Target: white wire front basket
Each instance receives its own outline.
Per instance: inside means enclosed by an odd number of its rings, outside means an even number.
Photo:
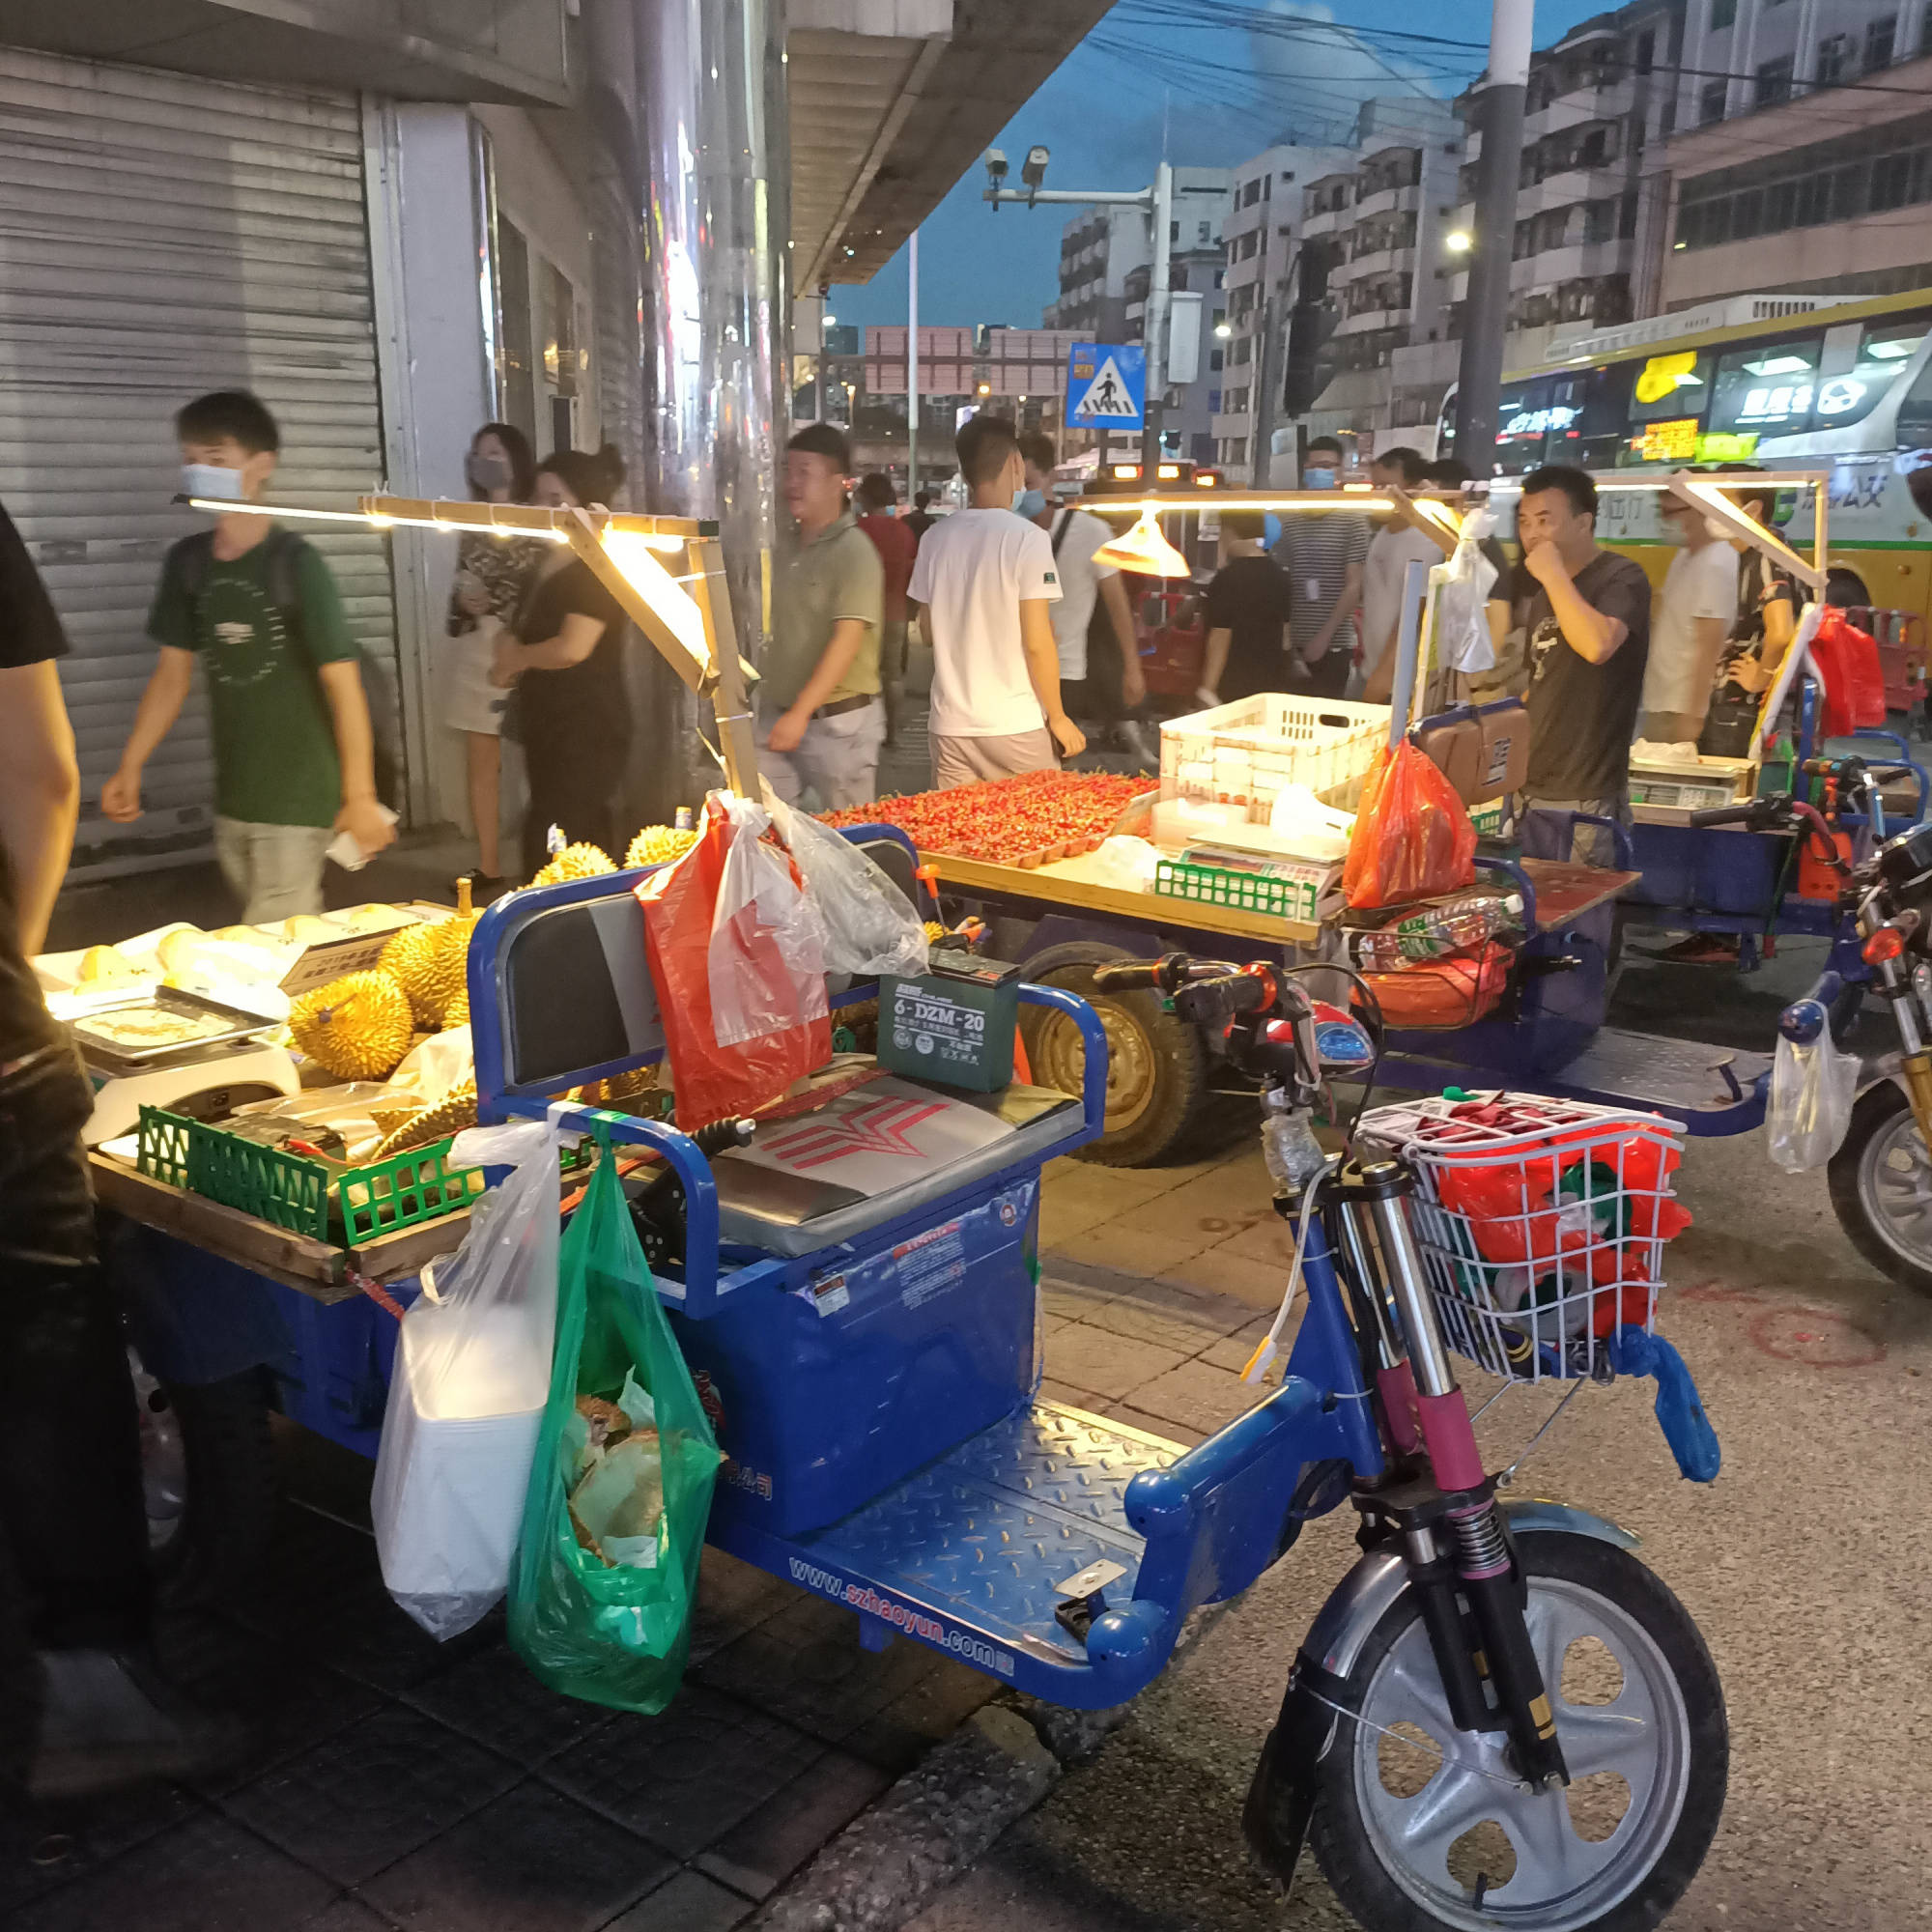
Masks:
[[[1669,1179],[1682,1157],[1682,1124],[1646,1112],[1498,1092],[1459,1100],[1433,1098],[1377,1108],[1364,1117],[1355,1138],[1401,1157],[1417,1179],[1410,1218],[1447,1347],[1499,1377],[1527,1381],[1610,1377],[1612,1337],[1625,1326],[1654,1329],[1663,1246],[1691,1220],[1673,1195]]]

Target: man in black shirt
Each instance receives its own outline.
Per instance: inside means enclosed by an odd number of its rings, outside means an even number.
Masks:
[[[1549,465],[1523,477],[1518,526],[1527,593],[1524,624],[1531,676],[1526,701],[1532,727],[1524,794],[1524,852],[1606,867],[1614,863],[1614,840],[1605,828],[1577,825],[1566,841],[1563,820],[1534,814],[1580,812],[1629,823],[1629,747],[1634,734],[1647,660],[1651,603],[1649,581],[1636,563],[1598,547],[1593,537],[1598,497],[1590,476],[1576,469]]]
[[[1263,550],[1264,513],[1230,509],[1220,513],[1221,548],[1226,558],[1206,592],[1204,618],[1208,633],[1199,700],[1208,707],[1257,694],[1285,692],[1288,688],[1290,594],[1288,578]]]
[[[93,1211],[81,1131],[92,1109],[92,1091],[71,1044],[47,1013],[28,959],[40,951],[71,849],[80,793],[75,749],[55,663],[70,647],[18,531],[0,508],[0,1783],[44,1798],[73,1796],[150,1776],[185,1775],[228,1750],[233,1735],[178,1709],[139,1658],[150,1627],[147,1537],[135,1404],[119,1315],[96,1261]]]

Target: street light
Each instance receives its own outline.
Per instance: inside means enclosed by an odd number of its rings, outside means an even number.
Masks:
[[[1456,254],[1463,254],[1470,250],[1473,241],[1472,235],[1468,231],[1460,230],[1449,233],[1444,239],[1444,245],[1447,250]]]
[[[1214,326],[1213,333],[1217,339],[1225,340],[1230,338],[1233,332],[1232,327],[1225,320]]]

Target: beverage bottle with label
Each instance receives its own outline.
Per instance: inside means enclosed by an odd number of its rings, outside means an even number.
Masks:
[[[1435,905],[1422,906],[1379,927],[1350,929],[1346,938],[1352,963],[1367,970],[1394,971],[1477,945],[1522,923],[1522,901],[1517,894],[1476,893]]]

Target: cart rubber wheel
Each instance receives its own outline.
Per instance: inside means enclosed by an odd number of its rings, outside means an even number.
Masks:
[[[139,1415],[152,1565],[163,1601],[175,1606],[236,1598],[261,1583],[273,1528],[276,1501],[268,1395],[261,1371],[253,1370],[212,1383],[193,1385],[162,1381],[150,1375],[130,1350],[130,1362]]]
[[[1452,1727],[1415,1597],[1406,1591],[1372,1633],[1338,1701],[1346,1707],[1321,1763],[1309,1839],[1323,1873],[1355,1922],[1385,1932],[1482,1932],[1516,1924],[1545,1932],[1653,1932],[1701,1866],[1719,1821],[1728,1776],[1728,1731],[1720,1680],[1697,1627],[1663,1582],[1625,1550],[1582,1534],[1530,1533],[1520,1539],[1530,1631],[1573,1778],[1567,1791],[1530,1792],[1514,1780],[1498,1733],[1479,1739]]]
[[[1206,1051],[1196,1030],[1165,1009],[1158,995],[1151,991],[1100,992],[1093,982],[1095,966],[1136,959],[1135,953],[1095,942],[1075,942],[1044,950],[1024,964],[1027,981],[1063,988],[1091,1003],[1106,1033],[1109,1050],[1105,1127],[1099,1139],[1077,1151],[1079,1158],[1106,1165],[1149,1166],[1172,1155],[1189,1136],[1208,1094]],[[1034,1007],[1021,1006],[1021,1033],[1036,1083],[1076,1095],[1081,1092],[1086,1058],[1081,1037],[1072,1021]]]
[[[1828,1165],[1828,1180],[1833,1211],[1847,1236],[1872,1265],[1900,1285],[1932,1296],[1932,1165],[1906,1094],[1894,1081],[1886,1078],[1858,1098],[1845,1138]]]

